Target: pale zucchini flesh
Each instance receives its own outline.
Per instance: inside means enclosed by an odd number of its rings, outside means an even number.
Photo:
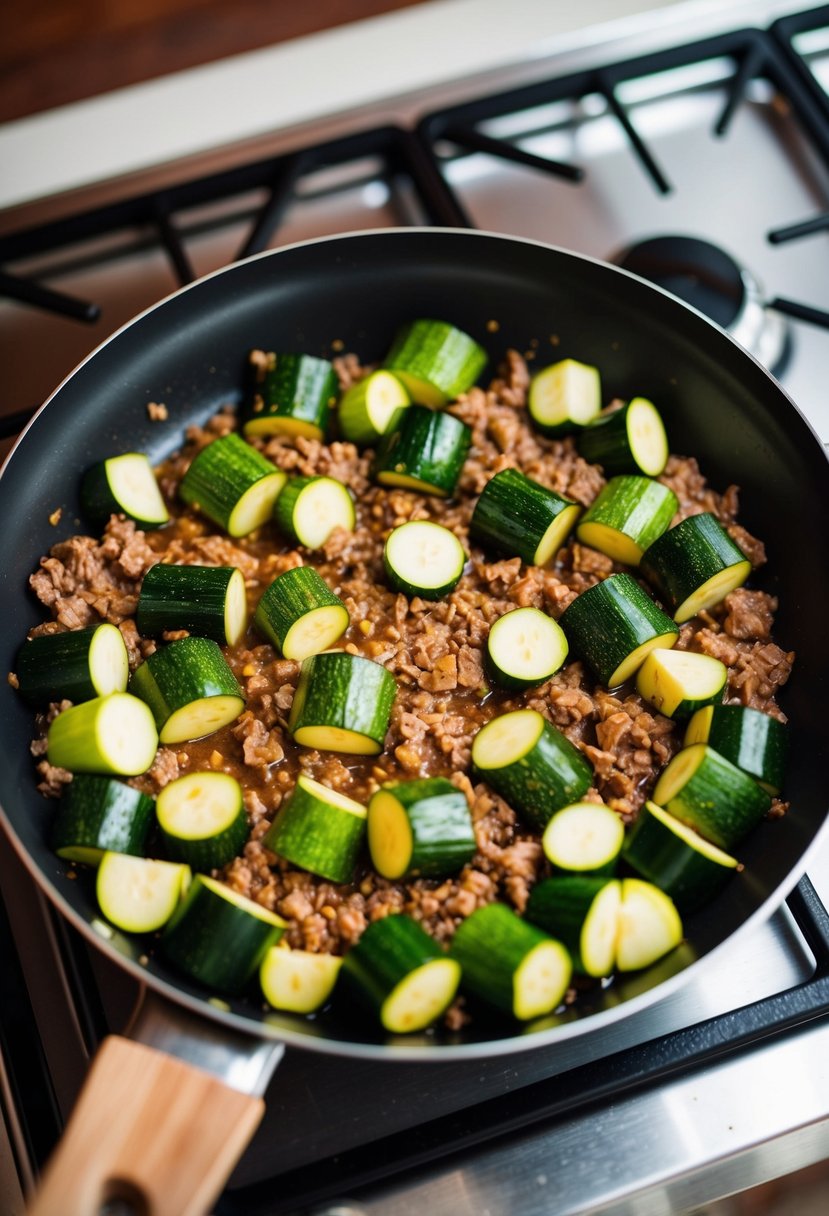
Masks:
[[[668,443],[664,425],[658,412],[652,403],[645,398],[638,397],[631,400],[627,412],[626,422],[630,447],[635,456],[637,464],[646,475],[657,477],[664,469],[669,453]]]
[[[243,711],[245,702],[243,698],[232,695],[219,695],[195,701],[175,711],[166,721],[160,732],[160,740],[164,745],[199,739],[210,734],[232,721]]]
[[[671,632],[654,637],[643,643],[632,651],[619,665],[610,676],[609,685],[612,688],[624,683],[636,673],[649,654],[655,649],[667,649],[673,646],[678,637],[677,633]]]
[[[620,853],[624,839],[624,826],[620,816],[607,805],[582,801],[563,808],[553,815],[543,834],[542,845],[546,857],[557,868],[572,872],[596,873],[613,864]]]
[[[533,564],[539,566],[545,566],[552,559],[562,546],[569,535],[582,511],[582,507],[576,503],[565,508],[551,524],[539,542],[534,555]]]
[[[625,879],[622,884],[622,893],[616,949],[616,968],[620,971],[639,970],[649,966],[680,944],[683,937],[682,921],[672,900],[654,885],[639,879]]]
[[[96,892],[99,905],[104,916],[117,927],[127,932],[148,933],[160,929],[171,917],[189,883],[190,875],[189,867],[183,864],[142,858],[107,851],[101,859],[97,874]]]
[[[690,651],[656,648],[651,651],[638,671],[636,684],[639,694],[662,714],[670,718],[686,718],[702,706],[721,699],[727,682],[728,670],[721,661],[711,656]]]
[[[565,359],[538,372],[531,380],[528,402],[530,415],[537,424],[546,429],[555,430],[585,425],[598,415],[601,408],[601,383],[598,369],[573,359]]]
[[[463,573],[466,557],[463,547],[454,533],[444,526],[425,520],[416,520],[400,525],[391,532],[385,545],[384,560],[387,572],[394,585],[405,594],[434,598],[445,594],[455,586]]]
[[[332,477],[314,477],[302,488],[293,505],[292,518],[292,529],[301,544],[310,549],[317,549],[323,546],[337,526],[352,532],[356,522],[354,503],[345,485]]]
[[[369,848],[373,864],[381,876],[393,880],[401,877],[409,869],[414,843],[412,828],[404,808],[392,792],[382,790],[373,796],[370,807],[368,821],[368,836]]]
[[[328,649],[341,637],[349,623],[349,614],[344,605],[327,605],[312,610],[296,621],[285,636],[281,649],[285,658],[300,662],[311,655]]]
[[[337,413],[342,438],[360,445],[371,444],[390,429],[400,410],[408,407],[412,400],[402,381],[390,372],[378,370],[350,387],[341,398]]]
[[[248,488],[237,501],[228,518],[227,529],[229,535],[236,538],[246,536],[262,526],[271,519],[276,500],[285,482],[285,474],[276,470],[271,474],[267,474]]]
[[[402,1034],[418,1031],[426,1028],[448,1008],[454,998],[460,979],[460,968],[455,960],[447,957],[428,961],[405,977],[392,991],[381,1006],[380,1019],[383,1027],[391,1033]]]
[[[617,942],[619,933],[622,901],[622,883],[612,880],[606,884],[595,898],[584,921],[580,937],[579,950],[581,966],[586,974],[598,978],[610,975],[616,962]]]
[[[544,682],[560,669],[568,655],[568,644],[565,634],[554,619],[534,607],[521,607],[504,614],[491,627],[487,643],[487,657],[496,682],[502,682],[507,686],[525,687]]]
[[[704,583],[678,606],[673,615],[677,623],[684,623],[700,613],[708,610],[718,604],[732,591],[743,585],[751,572],[751,563],[745,560],[718,572]]]
[[[330,998],[342,964],[342,958],[329,954],[287,949],[278,945],[269,950],[260,967],[260,982],[265,999],[275,1009],[302,1014],[309,1014],[321,1008]]]
[[[210,771],[187,773],[164,786],[156,800],[156,812],[161,829],[185,840],[200,840],[225,831],[236,821],[243,808],[242,788],[236,778],[227,773]]]
[[[572,968],[568,953],[561,944],[551,939],[540,943],[531,949],[516,969],[513,979],[514,1000],[513,1005],[514,1016],[520,1020],[529,1020],[551,1012],[561,1003],[569,986]]]
[[[133,776],[146,772],[152,765],[158,745],[158,735],[151,711],[141,700],[128,693],[115,692],[66,709],[51,722],[47,738],[47,756],[50,763],[70,771]]]
[[[544,729],[544,718],[534,710],[518,710],[491,720],[476,736],[473,745],[473,761],[477,768],[484,770],[501,768],[520,760],[534,748]]]

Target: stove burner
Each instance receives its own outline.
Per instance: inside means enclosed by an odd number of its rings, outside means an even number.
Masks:
[[[614,258],[616,264],[659,286],[700,310],[724,329],[772,373],[779,374],[788,359],[790,339],[788,325],[781,315],[769,307],[758,281],[725,251],[704,239],[682,236],[663,236],[636,242]]]

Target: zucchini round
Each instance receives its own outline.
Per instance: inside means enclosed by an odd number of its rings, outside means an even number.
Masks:
[[[669,488],[647,477],[623,475],[611,478],[577,524],[576,534],[579,541],[622,563],[637,567],[646,548],[670,526],[671,521],[678,508],[678,500]]]
[[[365,806],[301,774],[290,797],[284,802],[263,840],[265,847],[298,867],[338,883],[350,882],[365,833],[367,812]]]
[[[469,335],[446,322],[427,319],[417,319],[400,328],[382,365],[403,383],[413,401],[436,410],[463,393],[474,384],[487,362],[487,354]]]
[[[352,533],[357,523],[353,500],[346,486],[333,478],[324,476],[289,478],[276,500],[274,515],[279,530],[292,541],[312,550],[322,548],[336,527]]]
[[[329,999],[336,983],[343,961],[341,957],[325,953],[315,953],[276,945],[270,948],[260,966],[260,983],[264,997],[273,1008],[301,1014],[309,1014],[321,1008]]]
[[[263,594],[256,609],[254,621],[258,629],[286,658],[300,662],[311,655],[330,648],[347,629],[350,617],[346,606],[331,590],[313,567],[301,566],[287,570],[273,581]]]
[[[327,651],[303,660],[299,681],[290,712],[288,727],[295,741],[301,746],[356,754],[375,755],[382,751],[396,691],[395,677],[378,663],[343,651]]]
[[[728,850],[740,841],[767,813],[771,804],[770,797],[755,780],[716,752],[711,746],[700,743],[685,748],[676,755],[662,772],[653,792],[653,801],[721,849]]]
[[[156,637],[167,631],[183,630],[201,637],[209,638],[222,645],[236,646],[247,630],[248,618],[245,579],[240,569],[229,566],[207,566],[158,563],[147,571],[142,582],[136,615],[136,624],[143,637]]]
[[[148,834],[154,818],[154,803],[152,798],[124,783],[105,776],[79,773],[64,788],[52,828],[51,843],[57,855],[67,860],[97,866],[106,851],[143,856]]]
[[[154,471],[147,456],[142,453],[126,453],[96,463],[85,472],[80,487],[81,508],[90,523],[99,528],[103,528],[112,514],[122,514],[146,530],[157,528],[169,522],[169,514],[163,500]]]
[[[91,773],[136,776],[145,772],[153,765],[158,745],[158,735],[152,713],[144,701],[128,693],[115,692],[63,710],[50,724],[47,737],[47,758],[49,763],[74,773]]]
[[[545,682],[563,666],[568,653],[568,643],[563,631],[555,620],[534,607],[523,607],[509,611],[494,622],[488,636],[486,650],[486,664],[493,683],[507,689],[519,689],[533,687]]]
[[[661,417],[653,404],[645,398],[635,397],[619,408],[596,418],[578,435],[579,454],[587,461],[601,466],[607,478],[624,473],[642,473],[650,477],[657,477],[663,472],[669,455],[669,445]]]
[[[456,873],[474,857],[477,845],[472,820],[465,795],[445,778],[435,777],[385,786],[373,795],[368,806],[368,843],[373,866],[381,876],[391,879],[413,876],[440,878]]]
[[[623,880],[616,949],[616,969],[621,972],[641,969],[649,966],[680,944],[683,938],[682,922],[675,906],[669,896],[652,884],[639,879],[628,878]]]
[[[685,737],[685,746],[697,743],[708,743],[718,753],[737,767],[754,778],[772,796],[778,795],[783,785],[788,745],[786,727],[782,722],[758,710],[740,705],[718,705],[701,708],[689,721]]]
[[[619,881],[605,877],[568,875],[552,877],[537,884],[531,892],[525,914],[527,919],[564,944],[570,953],[575,969],[587,975],[598,978],[610,975],[615,963],[622,885]]]
[[[576,802],[555,812],[545,828],[542,840],[544,854],[556,870],[580,874],[605,875],[613,872],[624,841],[624,827],[620,816],[607,805],[590,802]]]
[[[197,453],[179,485],[181,499],[219,525],[232,537],[246,536],[270,520],[277,497],[288,477],[234,431],[214,440]]]
[[[17,654],[16,669],[19,691],[28,704],[35,708],[45,708],[50,703],[65,699],[77,703],[114,692],[126,691],[129,675],[129,663],[126,645],[118,628],[108,622],[77,630],[41,635],[25,642]]]
[[[551,562],[567,538],[582,510],[578,504],[541,485],[515,469],[509,468],[498,473],[487,482],[474,508],[470,523],[470,535],[484,546],[506,556],[520,556],[525,563],[542,567]]]
[[[96,894],[101,912],[109,922],[126,932],[139,933],[152,933],[163,927],[175,913],[190,882],[190,869],[184,864],[161,861],[114,852],[106,852],[101,859],[96,878]]]
[[[712,514],[704,513],[688,517],[652,542],[644,554],[640,566],[642,575],[649,581],[677,622],[682,623],[718,604],[732,591],[743,584],[751,573],[751,563]]]
[[[453,493],[471,443],[471,429],[457,418],[448,413],[434,411],[422,405],[414,405],[403,411],[394,430],[389,431],[378,444],[371,472],[375,480],[381,485],[405,488],[446,498]]]
[[[577,430],[591,422],[601,410],[601,383],[598,369],[573,359],[565,359],[541,370],[531,378],[528,394],[528,409],[533,422],[543,433],[553,436],[562,436]]]
[[[340,434],[344,439],[362,447],[375,444],[377,440],[395,427],[401,410],[407,408],[411,401],[409,394],[401,380],[389,372],[378,370],[353,385],[343,394],[338,407],[338,417]]]
[[[242,431],[247,436],[261,435],[268,436],[282,434],[324,440],[331,408],[336,403],[339,391],[337,377],[332,364],[327,360],[304,354],[269,354],[263,358],[261,352],[255,352],[250,359],[252,385],[241,414]]]
[[[196,871],[209,871],[224,866],[240,853],[248,835],[248,826],[241,785],[232,775],[216,771],[186,773],[164,786],[156,799],[156,813],[166,853],[171,860],[185,862]]]
[[[141,664],[132,675],[129,690],[145,702],[152,712],[162,744],[171,744],[202,738],[234,720],[244,708],[245,697],[216,642],[206,638],[187,637],[175,641],[159,649]]]
[[[384,566],[389,580],[395,589],[410,597],[415,596],[431,600],[440,599],[454,588],[462,576],[466,560],[466,553],[456,535],[443,525],[424,520],[413,520],[399,526],[390,533],[384,548]]]
[[[702,837],[690,827],[680,821],[653,802],[646,801],[625,841],[624,859],[639,875],[665,892],[683,912],[689,912],[709,901],[738,868],[737,860]]]
[[[658,648],[650,651],[637,674],[636,687],[641,696],[659,712],[667,717],[680,721],[688,718],[700,708],[722,700],[727,682],[728,670],[721,661],[710,656],[689,651]]]

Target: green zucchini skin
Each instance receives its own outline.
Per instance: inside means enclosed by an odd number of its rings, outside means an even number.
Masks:
[[[694,743],[705,742],[726,759],[759,782],[767,792],[774,796],[780,792],[784,782],[788,750],[788,736],[785,724],[765,713],[743,705],[716,705],[707,713],[700,711],[689,721],[685,740],[686,746]]]
[[[427,520],[409,520],[392,530],[384,547],[384,569],[391,585],[397,590],[410,597],[418,596],[424,599],[437,600],[450,593],[462,578],[466,561],[466,553],[461,543],[452,531],[444,526]]]
[[[140,665],[133,674],[130,683],[130,691],[148,705],[153,715],[162,743],[175,743],[204,736],[235,719],[244,708],[245,696],[216,642],[209,639],[190,636],[174,641],[160,648]],[[202,724],[189,722],[188,710],[200,702],[216,701]],[[202,729],[200,734],[189,734],[190,729]]]
[[[373,865],[382,876],[390,878],[409,877],[442,878],[456,873],[473,858],[477,848],[473,824],[465,795],[445,778],[436,777],[404,782],[384,787],[373,795],[368,805],[368,839]],[[403,845],[395,864],[390,865],[387,833],[395,834],[402,817],[409,831],[408,860],[404,860],[405,849]]]
[[[727,684],[728,670],[722,662],[710,656],[689,651],[655,649],[650,652],[637,673],[636,684],[638,693],[659,712],[677,721],[688,720],[698,709],[721,701]]]
[[[147,771],[154,761],[158,743],[158,736],[151,710],[143,701],[129,693],[114,692],[105,696],[97,697],[64,710],[50,724],[47,737],[47,757],[50,763],[73,773],[89,773],[137,776]]]
[[[519,556],[528,565],[545,565],[552,560],[575,524],[582,510],[578,504],[550,490],[515,469],[509,468],[497,473],[485,486],[474,508],[470,523],[470,535],[485,548],[506,556]]]
[[[637,653],[642,647],[672,646],[678,635],[678,629],[674,621],[664,613],[630,575],[622,573],[612,575],[578,595],[565,610],[559,621],[573,648],[585,661],[601,683],[610,688],[619,684],[632,675],[645,659],[646,652],[642,653],[639,662]]]
[[[325,743],[304,742],[308,730],[317,738],[320,731],[348,732],[364,740],[363,754],[380,754],[389,724],[396,688],[394,676],[378,663],[343,651],[330,651],[311,656],[302,663],[300,679],[290,712],[288,727],[296,742],[303,746],[326,747]],[[338,737],[339,747],[330,746],[330,750],[355,751],[354,746],[342,747],[349,739]]]
[[[183,501],[202,513],[234,537],[246,535],[270,519],[277,496],[288,477],[234,431],[215,440],[198,452],[180,483],[179,494]],[[257,501],[257,509],[251,514],[244,508],[253,495]]]
[[[91,524],[100,529],[104,527],[112,514],[122,514],[133,520],[144,530],[158,529],[169,521],[169,516],[148,457],[142,453],[126,453],[96,463],[86,470],[81,481],[80,496],[82,512]],[[132,482],[126,495],[118,483],[126,470],[130,471],[128,480]],[[136,482],[140,482],[140,506],[131,492],[136,488]]]
[[[410,396],[401,381],[390,372],[379,370],[352,385],[341,397],[337,413],[340,434],[342,438],[360,447],[374,445],[381,436],[394,429],[402,411],[411,404]]]
[[[346,487],[334,478],[316,475],[289,478],[276,500],[274,515],[277,526],[284,536],[296,543],[312,549],[321,548],[337,526],[352,532],[356,525],[356,516],[353,501]],[[302,510],[302,501],[311,486],[318,490],[325,487],[329,494],[334,491],[336,505],[332,504],[332,509],[324,528],[320,529],[317,536],[311,537],[305,532],[300,521]],[[316,491],[310,488],[310,495]]]
[[[669,453],[669,447],[661,417],[652,403],[643,398],[632,398],[621,407],[599,417],[590,423],[580,432],[577,443],[580,455],[589,462],[600,465],[608,479],[618,474],[633,473],[656,477],[663,472]],[[640,415],[647,417],[650,434],[646,443],[637,440],[637,429]]]
[[[487,762],[488,742],[492,727],[508,714],[494,719],[480,730],[473,741],[472,754],[473,765],[480,778],[498,793],[536,829],[542,831],[555,811],[582,798],[593,782],[593,769],[585,756],[554,726],[533,710],[513,711],[538,718],[538,734],[532,747],[515,761],[498,767],[490,767]]]
[[[669,528],[672,519],[678,508],[678,500],[672,491],[661,483],[644,476],[620,475],[611,478],[578,522],[575,532],[579,541],[629,565],[637,565],[646,549]]]
[[[663,771],[654,789],[653,801],[719,848],[727,851],[735,846],[764,818],[771,805],[771,798],[754,779],[731,763],[706,744],[694,744],[678,753]],[[678,789],[671,792],[684,765],[697,764]]]
[[[265,847],[299,867],[337,883],[351,882],[366,829],[366,807],[336,793],[301,774],[290,797],[284,802],[263,840]]]
[[[102,775],[77,774],[65,788],[53,823],[51,841],[54,851],[64,859],[94,864],[106,851],[143,856],[148,834],[154,819],[154,802],[152,798],[122,782]]]
[[[682,913],[688,913],[710,901],[738,869],[736,860],[720,850],[712,848],[703,838],[652,802],[646,802],[625,839],[624,859],[640,876],[661,889],[672,899]]]
[[[137,629],[144,637],[156,637],[167,631],[185,630],[194,635],[211,639],[221,645],[235,645],[245,633],[246,615],[228,635],[228,602],[231,597],[242,605],[246,602],[244,577],[238,568],[225,566],[178,565],[158,563],[147,571],[142,582],[136,616]]]
[[[432,408],[439,408],[468,390],[475,382],[489,359],[485,350],[467,334],[444,321],[428,319],[417,319],[399,328],[383,364],[383,368],[393,373],[404,385],[414,401]]]
[[[248,826],[241,787],[235,778],[223,772],[189,772],[163,786],[156,801],[156,813],[166,853],[170,860],[184,862],[194,870],[205,872],[220,868],[239,855],[248,837]],[[207,825],[210,801],[218,798],[227,803],[227,810],[219,827]]]
[[[712,607],[749,576],[751,564],[712,513],[702,513],[686,518],[652,542],[643,555],[640,565],[641,573],[653,587],[676,621],[682,623],[704,608]],[[713,589],[698,606],[695,601],[707,583],[714,579],[725,580],[722,585]]]
[[[371,472],[374,480],[384,485],[400,486],[442,497],[450,497],[454,490],[471,444],[471,429],[451,414],[434,411],[423,405],[413,405],[402,412],[396,429],[385,435],[378,445]]]
[[[331,624],[317,639],[319,651],[332,646],[347,629],[350,617],[346,606],[331,590],[316,570],[309,566],[299,566],[288,570],[277,576],[263,594],[256,609],[254,620],[256,627],[277,650],[288,658],[299,661],[309,657],[309,652],[299,639],[292,647],[290,639],[291,632],[297,624],[307,620],[310,614],[328,609],[336,611],[326,613],[326,620],[331,617]]]
[[[128,653],[120,631],[112,624],[104,623],[77,630],[41,635],[25,642],[18,652],[16,660],[16,671],[19,693],[32,708],[44,708],[51,703],[65,699],[78,703],[113,692],[125,692],[129,676]],[[96,670],[95,652],[102,642],[112,656],[115,665],[107,671]]]
[[[255,974],[268,951],[282,936],[286,922],[210,878],[197,874],[167,924],[160,938],[160,950],[169,962],[192,979],[210,989],[231,994],[239,993]]]
[[[620,899],[621,888],[617,880],[603,876],[561,875],[544,880],[533,887],[525,912],[526,918],[545,932],[563,943],[569,952],[576,970],[598,978],[611,973],[614,959],[613,940],[606,943],[600,966],[590,960],[585,931],[589,932],[590,918],[597,899],[610,885]]]
[[[249,359],[249,389],[241,414],[241,424],[244,435],[301,434],[321,441],[327,432],[331,408],[336,404],[339,393],[338,381],[333,365],[327,360],[305,354],[269,354],[263,359],[259,351]]]

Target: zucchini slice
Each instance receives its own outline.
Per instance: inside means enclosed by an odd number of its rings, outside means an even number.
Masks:
[[[283,434],[321,440],[325,437],[331,407],[335,405],[339,394],[338,381],[333,365],[327,360],[304,354],[268,354],[263,360],[261,352],[256,352],[250,357],[251,388],[241,414],[242,430],[246,436],[267,436]]]
[[[457,929],[449,953],[461,964],[463,988],[520,1020],[528,1020],[552,1012],[563,1000],[571,979],[572,965],[569,954],[564,945],[520,918],[506,904],[492,903],[473,912]]]
[[[652,649],[673,647],[678,636],[678,627],[653,601],[631,576],[621,573],[612,575],[578,595],[565,610],[560,619],[560,624],[575,651],[585,660],[600,682],[612,689],[633,677]]]
[[[707,743],[718,753],[737,767],[754,778],[772,796],[778,795],[783,785],[788,747],[786,726],[780,721],[761,711],[741,705],[717,705],[698,710],[688,723],[684,744]]]
[[[248,826],[241,787],[236,778],[223,772],[189,772],[165,785],[157,796],[156,813],[167,855],[172,860],[184,862],[196,871],[208,871],[222,867],[240,853],[248,835]]]
[[[160,940],[161,951],[170,962],[190,978],[209,988],[231,994],[239,992],[257,971],[271,947],[280,939],[286,927],[284,920],[261,905],[208,876],[197,874],[165,927]]]
[[[653,791],[653,801],[721,849],[728,850],[741,840],[767,813],[771,804],[771,797],[756,781],[706,744],[700,743],[686,747],[675,756],[661,774]]]
[[[582,510],[579,504],[548,489],[515,469],[509,468],[498,473],[487,482],[474,508],[470,523],[470,535],[485,547],[507,556],[520,556],[525,563],[542,567],[551,562],[567,538]]]
[[[79,773],[64,789],[52,827],[51,844],[57,855],[67,860],[97,866],[106,851],[143,856],[147,836],[154,818],[154,802],[152,798],[124,783],[105,776]]]
[[[236,646],[247,630],[248,619],[245,578],[237,567],[219,566],[179,565],[158,563],[147,571],[142,582],[136,615],[138,632],[147,637],[156,637],[167,631],[185,630],[198,636],[209,638],[222,645]]]
[[[350,882],[365,833],[367,810],[365,806],[315,781],[304,774],[300,774],[291,796],[284,802],[263,840],[265,847],[298,867],[338,883]]]
[[[683,938],[682,921],[671,898],[651,883],[635,878],[623,879],[616,948],[616,967],[618,971],[639,970],[649,966],[680,944]]]
[[[437,600],[450,592],[457,584],[462,576],[466,560],[466,554],[459,539],[445,526],[425,520],[414,520],[403,524],[391,531],[384,548],[384,564],[387,576],[394,588],[408,596],[419,596],[424,599]]]
[[[576,528],[576,534],[579,541],[605,554],[614,560],[633,566],[638,565],[646,548],[669,528],[672,519],[678,508],[678,500],[669,488],[647,477],[623,475],[611,478],[581,518]]]
[[[79,704],[63,711],[50,724],[47,737],[47,757],[50,763],[74,773],[91,773],[136,776],[145,772],[153,765],[158,745],[158,734],[152,713],[144,701],[128,693],[115,692]]]
[[[657,477],[663,472],[669,455],[669,447],[662,418],[654,405],[647,398],[635,397],[620,408],[596,418],[578,436],[578,452],[587,461],[601,466],[606,477],[627,473],[642,473],[650,477]]]
[[[77,703],[114,692],[125,692],[129,677],[129,663],[126,645],[118,628],[108,622],[72,631],[41,635],[25,642],[17,654],[16,669],[19,691],[29,705],[36,708],[44,708],[51,702],[67,699]]]
[[[147,456],[142,453],[126,453],[96,463],[85,472],[80,486],[80,500],[83,513],[94,526],[102,528],[113,514],[123,514],[146,530],[157,528],[169,522],[169,514],[163,500],[154,471]]]
[[[457,873],[475,854],[477,845],[471,816],[465,795],[445,778],[435,777],[385,786],[373,795],[368,806],[368,843],[373,866],[382,877],[393,879],[410,876],[440,878]]]
[[[338,409],[339,430],[342,437],[360,447],[372,445],[396,425],[401,410],[406,408],[412,402],[408,392],[399,377],[380,369],[352,385],[342,396]]]
[[[543,830],[554,812],[580,799],[592,784],[593,770],[586,758],[562,733],[535,710],[523,709],[503,714],[493,719],[477,732],[472,747],[472,762],[479,775],[537,830]]]
[[[273,581],[261,597],[254,618],[257,628],[286,658],[300,662],[306,658],[332,646],[347,629],[350,618],[346,606],[332,591],[313,567],[301,566],[287,570]]]
[[[751,573],[751,563],[711,513],[701,513],[687,518],[653,541],[641,559],[641,573],[650,582],[677,622],[682,623],[718,604],[732,591],[743,584]]]
[[[159,649],[141,664],[133,674],[130,683],[130,691],[145,702],[151,709],[162,744],[172,744],[204,737],[232,721],[243,711],[245,697],[217,643],[210,639],[191,636],[177,640]]]
[[[737,860],[702,837],[690,827],[680,821],[653,802],[646,801],[625,841],[624,859],[641,877],[657,886],[668,895],[683,912],[691,912],[712,898],[739,866]]]
[[[424,1030],[445,1011],[454,999],[460,979],[460,967],[410,916],[401,913],[387,916],[370,924],[357,943],[345,955],[342,972],[350,989],[366,1005],[376,1011],[383,1028],[396,1035]]]
[[[301,746],[364,755],[376,755],[382,751],[396,691],[395,677],[378,663],[343,651],[326,651],[303,660],[299,681],[290,712],[288,727],[295,741]]]
[[[624,828],[620,815],[602,803],[576,802],[555,812],[546,827],[542,839],[544,854],[556,870],[579,874],[604,875],[613,873],[624,841]]]
[[[382,366],[403,383],[413,401],[436,410],[463,393],[474,384],[487,362],[487,353],[469,335],[446,322],[428,319],[418,319],[400,327]]]
[[[621,905],[622,883],[614,879],[571,875],[553,877],[537,884],[532,890],[526,909],[527,919],[563,943],[570,953],[575,969],[587,975],[598,978],[610,975],[614,967]]]
[[[562,436],[577,430],[591,422],[601,411],[601,383],[598,368],[572,359],[565,359],[541,370],[531,378],[528,395],[528,410],[533,421],[540,431],[553,436]]]
[[[341,957],[323,953],[316,953],[295,949],[286,949],[279,945],[270,948],[260,966],[260,982],[265,999],[275,1009],[302,1014],[309,1014],[321,1008],[329,999],[336,983],[343,961]]]
[[[236,433],[232,432],[211,442],[196,455],[180,483],[179,492],[181,499],[219,525],[232,537],[246,536],[271,519],[275,502],[287,479],[286,475]]]
[[[511,610],[496,620],[489,632],[486,649],[487,667],[493,682],[504,688],[517,689],[533,687],[545,682],[563,666],[568,653],[568,643],[563,631],[555,620],[533,606]]]
[[[114,852],[106,852],[101,859],[96,878],[96,893],[99,906],[104,917],[115,926],[127,932],[150,933],[162,928],[170,919],[179,905],[190,883],[190,870],[185,864],[161,861]]]
[[[352,533],[356,525],[354,502],[346,486],[334,478],[323,476],[289,478],[277,499],[274,514],[278,529],[289,539],[312,550],[322,548],[336,527]]]
[[[685,720],[702,707],[721,701],[727,682],[728,670],[721,661],[708,655],[687,651],[658,648],[650,651],[637,674],[636,687],[641,696],[663,715],[676,720]]]
[[[446,498],[453,493],[471,443],[471,429],[453,415],[414,405],[404,410],[394,429],[388,432],[378,444],[371,472],[375,480],[381,485],[405,488]]]

